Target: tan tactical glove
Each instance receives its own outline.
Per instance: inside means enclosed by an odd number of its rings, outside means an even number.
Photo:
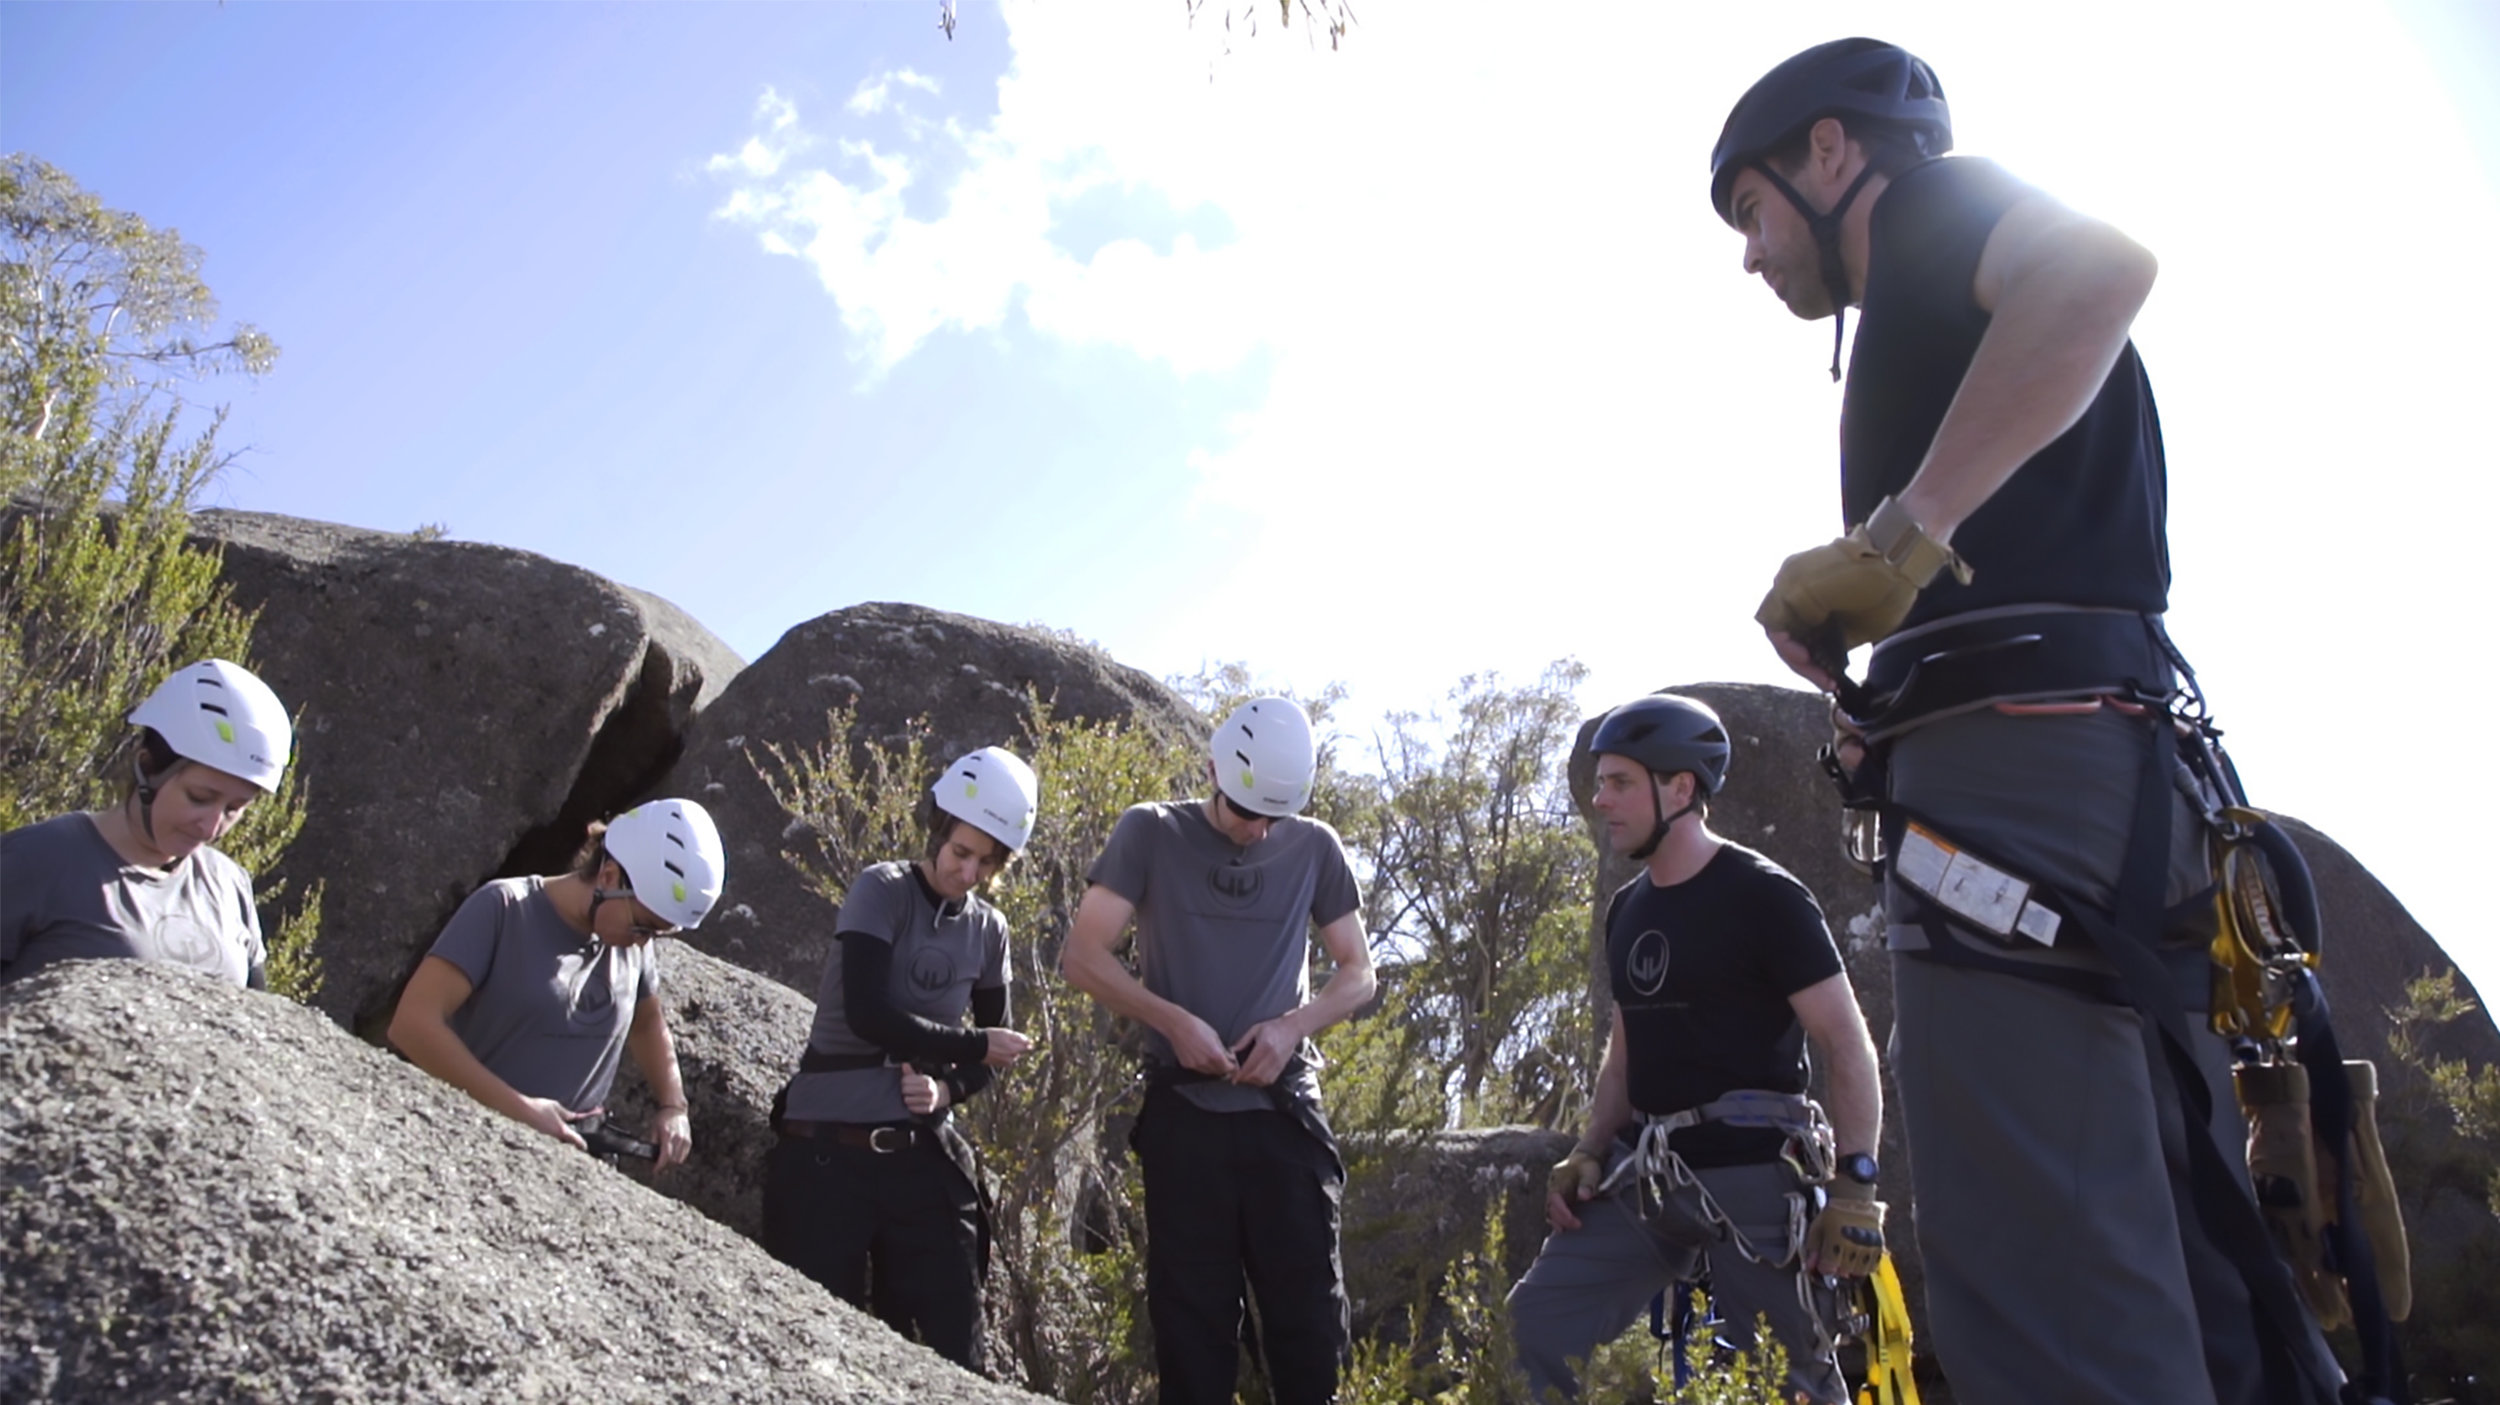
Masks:
[[[1872,1273],[1883,1258],[1885,1203],[1874,1199],[1875,1187],[1843,1179],[1826,1186],[1828,1201],[1812,1223],[1806,1241],[1806,1263],[1817,1271],[1843,1277],[1862,1277]]]
[[[1948,567],[1958,582],[1969,584],[1972,569],[1947,546],[1933,539],[1889,496],[1879,503],[1868,521],[1831,543],[1788,557],[1754,617],[1766,630],[1786,634],[1806,645],[1816,662],[1837,675],[1850,649],[1889,636],[1909,614],[1919,592]]]
[[[1600,1154],[1576,1146],[1564,1160],[1554,1165],[1549,1174],[1549,1192],[1559,1196],[1568,1204],[1576,1204],[1595,1197],[1603,1181],[1604,1162]]]

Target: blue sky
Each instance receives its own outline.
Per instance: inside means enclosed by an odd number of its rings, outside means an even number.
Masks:
[[[220,387],[242,456],[218,504],[526,547],[671,597],[752,658],[799,621],[862,600],[897,599],[1070,630],[1157,674],[1238,658],[1299,689],[1347,683],[1353,721],[1430,704],[1463,674],[1583,659],[1590,709],[1675,681],[1784,679],[1748,617],[1776,561],[1837,526],[1828,328],[1788,320],[1707,209],[1703,159],[1728,104],[1760,70],[1803,45],[1858,30],[1905,42],[1938,66],[1963,142],[2138,237],[2164,261],[2138,334],[2170,435],[2177,634],[2202,671],[2258,800],[2315,822],[2365,859],[2488,990],[2500,990],[2500,944],[2478,893],[2482,761],[2492,666],[2481,640],[2496,453],[2485,408],[2500,377],[2500,291],[2482,270],[2500,239],[2500,23],[2475,4],[2102,5],[2086,32],[1998,4],[1577,7],[1372,0],[1341,52],[1272,29],[1231,47],[1177,1],[966,3],[949,42],[934,0],[842,5],[239,4],[0,5],[0,147],[30,152],[200,247],[227,314],[266,328],[285,349],[273,376]]]

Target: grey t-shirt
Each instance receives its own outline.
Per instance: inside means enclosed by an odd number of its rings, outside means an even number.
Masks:
[[[1357,910],[1361,894],[1336,832],[1322,821],[1296,817],[1277,821],[1262,841],[1246,847],[1231,842],[1207,820],[1198,801],[1142,804],[1125,811],[1087,878],[1135,904],[1139,977],[1149,991],[1199,1016],[1229,1048],[1254,1025],[1297,1008],[1308,999],[1310,932]],[[1212,1111],[1272,1108],[1265,1090],[1214,1082],[1181,1084],[1181,1092]],[[1169,1042],[1151,1029],[1146,1032],[1150,1058],[1175,1062]]]
[[[162,962],[196,969],[240,985],[251,984],[267,958],[249,877],[235,862],[212,847],[200,847],[168,870],[126,863],[85,812],[72,812],[0,835],[0,983],[12,981],[59,960],[120,958]]]
[[[458,967],[473,984],[472,996],[451,1016],[450,1026],[482,1064],[523,1095],[546,1098],[577,1112],[601,1107],[609,1094],[637,1005],[655,992],[657,972],[650,946],[616,947],[568,926],[537,876],[492,881],[469,896],[429,951]]]
[[[999,989],[1009,984],[1008,931],[1004,917],[974,894],[941,914],[907,862],[888,862],[865,869],[850,886],[835,922],[836,933],[889,942],[894,948],[886,997],[897,1011],[953,1026],[964,1021],[974,989]],[[893,1123],[911,1116],[902,1099],[898,1066],[797,1074],[788,1088],[787,1116],[801,1120],[864,1123]],[[853,1032],[846,1019],[842,952],[836,940],[822,977],[809,1050],[836,1056],[878,1055],[882,1048]]]

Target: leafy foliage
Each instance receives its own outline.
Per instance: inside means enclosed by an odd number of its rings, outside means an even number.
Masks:
[[[248,325],[212,330],[217,306],[199,272],[201,252],[132,214],[108,209],[55,167],[25,155],[0,159],[0,775],[0,829],[14,828],[63,811],[116,804],[123,790],[126,715],[167,673],[207,656],[247,662],[252,616],[236,607],[218,578],[219,557],[188,543],[189,506],[229,461],[215,444],[223,412],[209,411],[195,433],[188,384],[227,371],[261,374],[275,361],[276,344]],[[318,924],[318,887],[294,896],[273,885],[259,893],[270,942],[272,987],[304,1000],[320,979],[309,948]],[[223,847],[250,871],[265,872],[304,821],[299,773],[277,795],[254,804]]]
[[[1526,687],[1505,687],[1498,675],[1469,675],[1450,693],[1451,720],[1397,713],[1377,747],[1380,772],[1355,841],[1369,876],[1367,925],[1383,948],[1382,983],[1393,993],[1375,1036],[1397,1040],[1392,1066],[1429,1069],[1447,1096],[1446,1120],[1471,1126],[1526,1121],[1554,1127],[1577,1116],[1581,1090],[1593,1084],[1596,1036],[1581,989],[1596,861],[1569,795],[1566,766],[1580,716],[1573,692],[1586,673],[1577,663],[1561,660]]]

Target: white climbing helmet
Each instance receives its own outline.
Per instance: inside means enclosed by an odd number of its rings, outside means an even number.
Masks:
[[[931,789],[936,808],[994,838],[1010,852],[1020,851],[1028,843],[1036,822],[1040,795],[1037,777],[1026,761],[995,745],[969,753],[951,764]]]
[[[617,862],[637,900],[678,928],[697,927],[723,891],[726,867],[725,852],[717,829],[704,807],[690,799],[663,799],[642,803],[611,821],[602,840],[609,856]]]
[[[1308,802],[1316,767],[1316,752],[1310,722],[1302,707],[1286,697],[1271,696],[1252,699],[1236,708],[1215,731],[1209,747],[1217,784],[1222,793],[1247,811],[1276,819],[1297,814]]]
[[[189,665],[170,676],[127,716],[131,724],[153,729],[179,757],[232,774],[266,792],[275,792],[290,757],[293,727],[281,701],[265,683],[242,666],[219,658]]]

